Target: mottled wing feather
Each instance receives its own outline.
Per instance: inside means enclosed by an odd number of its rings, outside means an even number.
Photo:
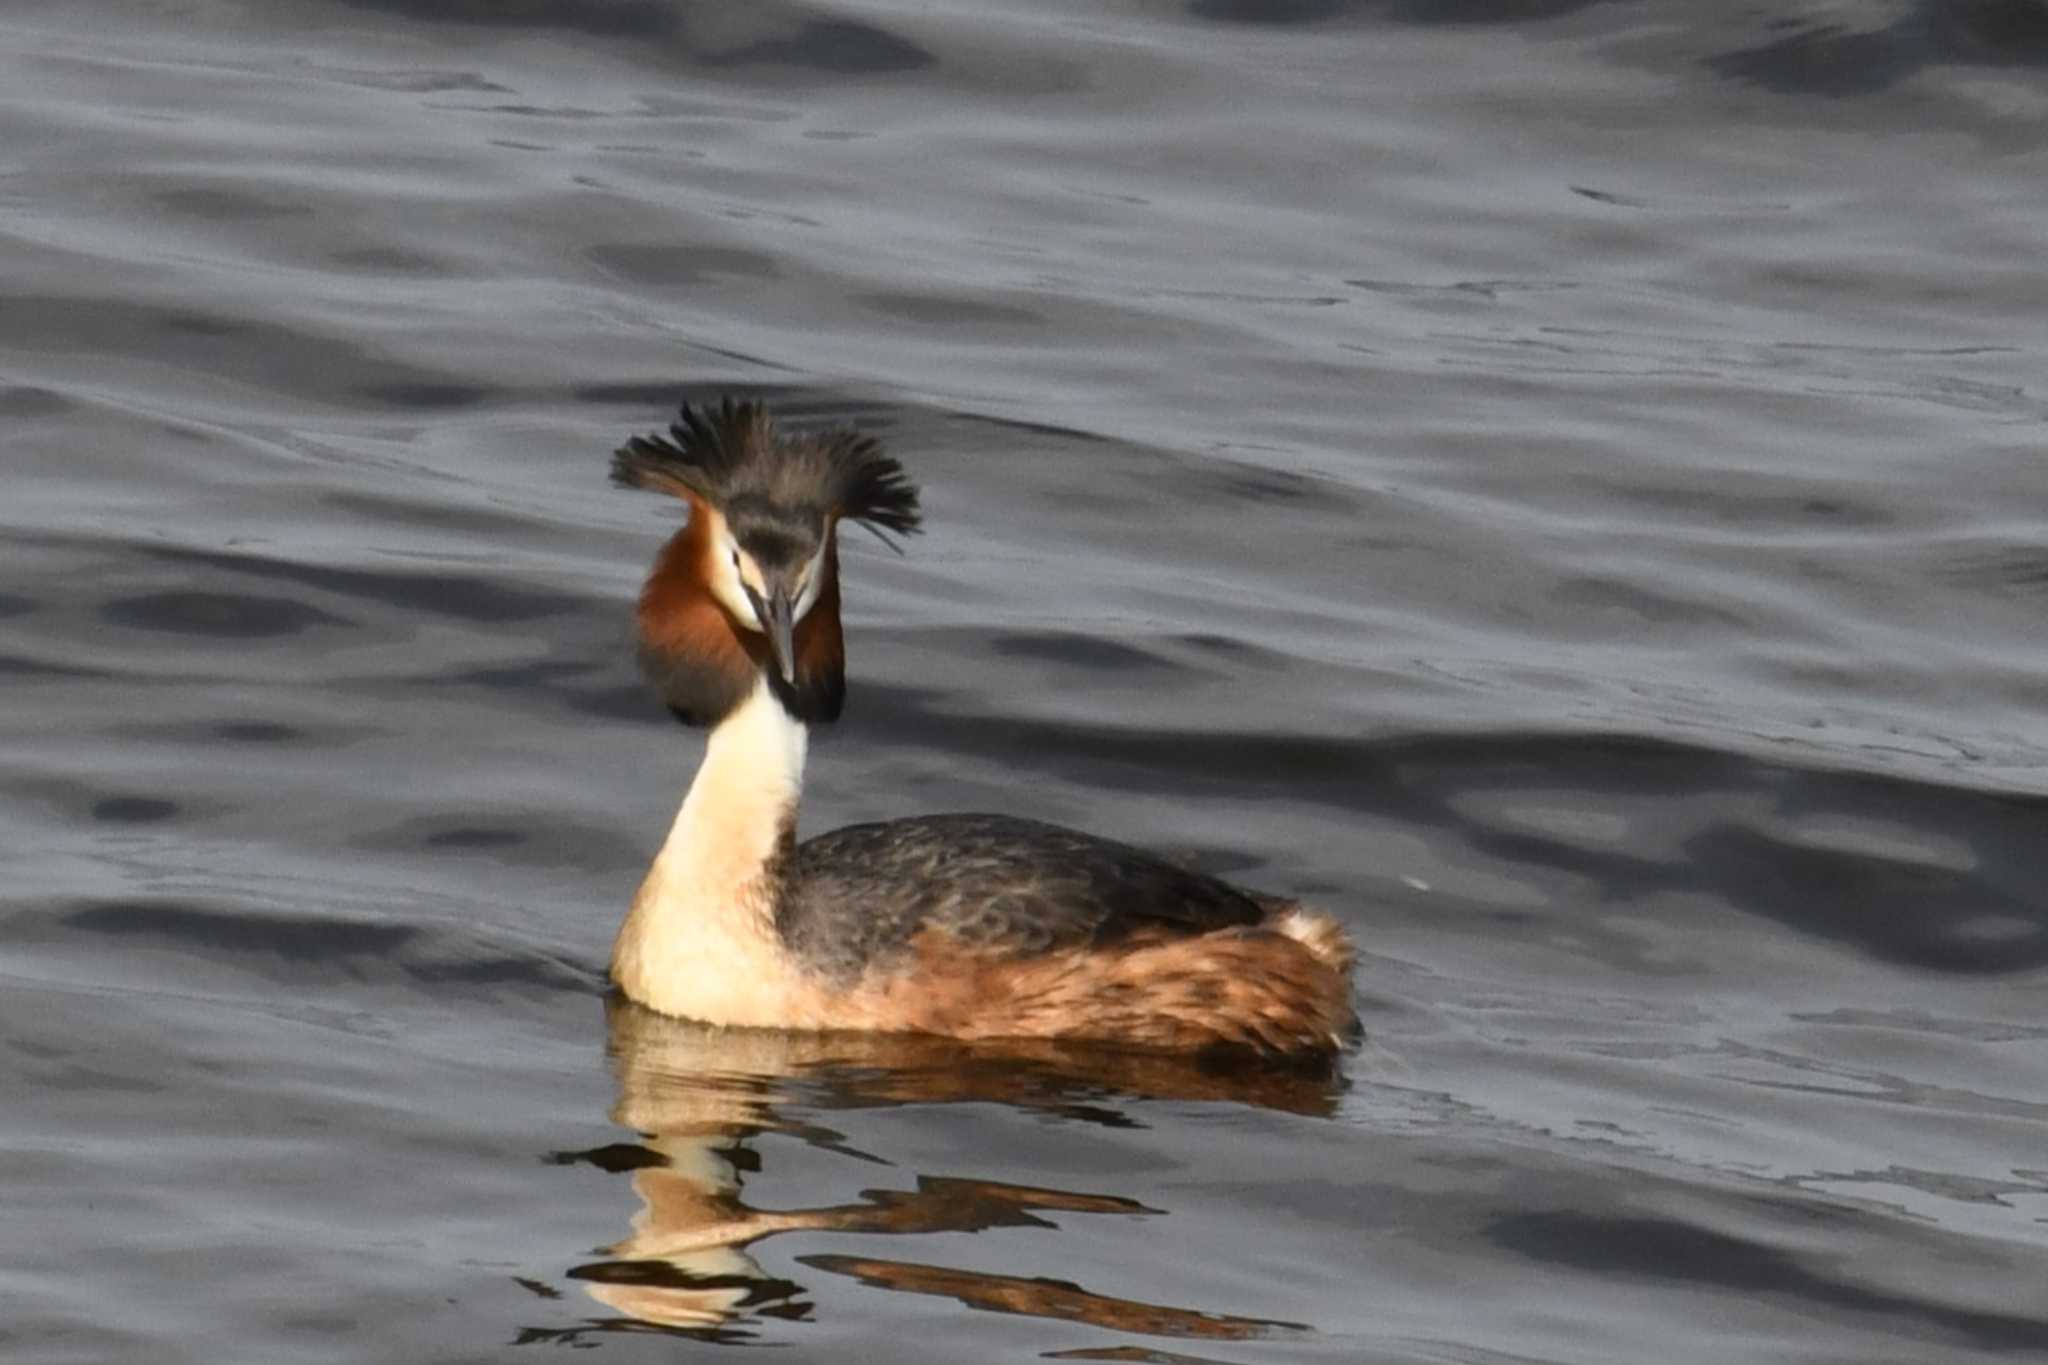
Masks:
[[[966,946],[997,956],[1028,956],[1075,944],[1112,942],[1144,928],[1192,933],[1258,922],[1264,912],[1260,901],[1220,880],[1132,846],[1051,825],[1000,815],[959,814],[851,826],[807,841],[796,850],[779,928],[796,955],[836,975],[848,976],[902,954],[920,930],[940,929]]]

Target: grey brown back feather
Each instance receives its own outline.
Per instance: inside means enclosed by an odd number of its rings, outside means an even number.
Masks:
[[[939,929],[968,946],[999,956],[1031,956],[1063,947],[1111,943],[1149,927],[1190,934],[1258,923],[1272,904],[1218,879],[1126,844],[1031,820],[988,814],[950,814],[850,826],[809,840],[797,848],[787,869],[777,921],[782,938],[802,961],[842,981],[903,956],[920,929]]]

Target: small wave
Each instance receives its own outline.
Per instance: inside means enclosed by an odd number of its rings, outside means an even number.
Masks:
[[[232,967],[251,970],[267,980],[307,988],[352,986],[384,980],[418,986],[456,986],[585,993],[600,989],[600,978],[589,968],[565,958],[531,949],[515,949],[468,932],[387,921],[299,916],[172,901],[118,900],[89,903],[62,912],[55,921],[62,931],[167,948]]]

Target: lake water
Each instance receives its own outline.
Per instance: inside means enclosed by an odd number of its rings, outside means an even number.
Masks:
[[[1250,1362],[1975,1362],[2048,1356],[2048,117],[2048,6],[2025,0],[1706,6],[1675,0],[1090,0],[685,4],[678,0],[14,0],[0,16],[0,658],[4,704],[0,1348],[10,1362],[469,1361],[581,1346],[627,1362],[772,1347],[780,1360]],[[634,676],[629,601],[676,508],[606,485],[610,449],[692,400],[729,392],[879,434],[924,483],[930,530],[901,557],[849,540],[850,709],[813,750],[805,829],[940,809],[996,809],[1093,828],[1328,907],[1356,931],[1366,1042],[1335,1078],[1203,1073],[1163,1059],[711,1032],[605,1004],[604,953],[698,755]]]

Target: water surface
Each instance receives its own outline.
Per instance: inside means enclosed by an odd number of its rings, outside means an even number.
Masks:
[[[1639,3],[666,4],[665,0],[192,0],[191,4],[14,4],[0,23],[0,414],[8,494],[0,503],[0,801],[12,855],[0,908],[7,1218],[0,1341],[20,1361],[472,1360],[569,1345],[633,1360],[766,1345],[798,1360],[1991,1362],[2048,1353],[2048,1024],[2048,737],[2042,317],[2048,313],[2048,12],[2029,0],[1797,3],[1767,13]],[[1228,1073],[1073,1049],[974,1054],[942,1043],[721,1034],[605,1005],[604,951],[697,755],[633,676],[628,604],[674,508],[605,485],[608,451],[688,399],[725,393],[880,435],[924,483],[930,528],[901,559],[856,536],[845,566],[853,693],[846,720],[813,747],[806,828],[940,809],[994,808],[1093,828],[1328,907],[1360,937],[1366,1044],[1334,1078]]]

